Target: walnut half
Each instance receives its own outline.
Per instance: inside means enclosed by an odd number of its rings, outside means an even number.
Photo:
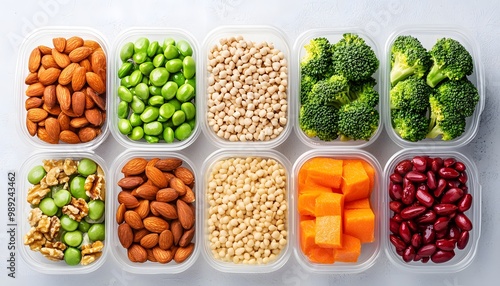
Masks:
[[[52,243],[53,242],[47,242],[44,247],[41,248],[40,252],[48,259],[54,261],[62,260],[64,257],[64,250],[66,249],[66,245],[64,243],[60,242],[56,242]]]
[[[95,241],[95,242],[91,244],[84,245],[83,244],[81,253],[82,255],[81,264],[83,265],[87,265],[93,262],[99,258],[102,254],[102,250],[104,246],[104,244],[100,241]]]
[[[61,212],[67,215],[74,220],[80,222],[84,217],[88,215],[88,206],[85,200],[81,198],[77,199],[73,197],[72,196],[71,202],[70,204],[63,207]]]
[[[39,184],[35,185],[34,185],[28,190],[27,201],[29,203],[32,205],[38,205],[43,198],[50,192],[50,188],[44,188]]]

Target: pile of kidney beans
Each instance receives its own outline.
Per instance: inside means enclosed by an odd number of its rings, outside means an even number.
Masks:
[[[464,249],[469,241],[469,232],[472,228],[472,223],[465,213],[472,205],[472,195],[468,192],[466,166],[453,158],[433,158],[425,156],[416,156],[409,160],[404,160],[398,163],[390,176],[389,193],[391,199],[389,206],[391,211],[390,226],[390,241],[394,246],[397,252],[405,262],[416,261],[441,263],[451,260],[455,255],[455,248]]]

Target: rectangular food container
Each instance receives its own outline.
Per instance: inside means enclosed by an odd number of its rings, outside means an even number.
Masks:
[[[404,148],[410,148],[420,146],[459,147],[464,146],[470,142],[478,132],[479,126],[480,116],[484,108],[485,103],[484,74],[481,56],[479,46],[476,39],[471,35],[467,29],[460,27],[445,27],[427,26],[404,26],[395,30],[387,40],[385,48],[385,69],[383,75],[384,80],[383,93],[381,99],[384,123],[389,137],[398,145]],[[427,50],[431,49],[438,39],[445,38],[452,38],[460,42],[468,51],[471,55],[473,60],[473,73],[466,77],[478,88],[479,100],[472,116],[466,119],[466,124],[464,133],[460,136],[452,140],[446,141],[441,140],[440,136],[434,139],[426,139],[415,142],[403,139],[397,134],[392,126],[390,104],[390,94],[391,86],[390,82],[391,60],[391,48],[397,37],[404,35],[409,35],[417,38]]]
[[[199,197],[199,175],[193,163],[186,157],[178,153],[151,151],[146,151],[130,150],[124,152],[116,158],[113,164],[112,182],[110,183],[112,187],[110,192],[108,192],[108,199],[110,202],[110,208],[107,219],[110,223],[108,224],[111,232],[109,240],[110,250],[113,256],[123,268],[128,272],[138,274],[174,274],[183,272],[192,266],[196,261],[200,251],[201,236],[199,233],[200,228],[197,221],[195,225],[196,232],[192,241],[195,245],[194,249],[189,258],[181,263],[177,263],[173,260],[165,264],[161,264],[157,262],[147,261],[143,263],[139,263],[131,262],[128,257],[127,250],[121,244],[118,238],[118,226],[116,222],[116,215],[119,204],[117,197],[121,189],[116,183],[125,176],[121,171],[124,165],[133,158],[142,158],[149,160],[156,158],[177,158],[183,161],[182,166],[191,170],[195,177],[195,185],[193,189],[196,196],[195,206],[196,210],[196,218],[201,210],[201,205]]]
[[[381,108],[382,88],[381,75],[383,74],[382,70],[384,63],[376,41],[365,31],[356,27],[348,28],[330,29],[317,29],[309,30],[301,34],[294,43],[293,70],[293,87],[295,92],[292,105],[293,111],[293,117],[295,131],[300,140],[305,144],[314,148],[363,148],[373,143],[380,134],[383,128],[383,124]],[[332,45],[342,39],[344,33],[351,33],[359,35],[373,50],[379,61],[379,67],[372,77],[376,80],[377,84],[374,88],[379,94],[380,98],[376,109],[379,113],[379,119],[378,128],[368,141],[362,140],[356,140],[342,141],[338,138],[331,141],[325,141],[321,140],[316,137],[312,138],[307,136],[300,127],[299,121],[299,117],[301,106],[300,98],[301,82],[301,70],[300,65],[301,59],[305,56],[306,52],[304,46],[308,44],[310,40],[320,37],[327,38]]]
[[[84,266],[80,264],[75,266],[68,265],[63,261],[59,261],[55,262],[47,259],[41,253],[33,251],[27,246],[23,244],[25,234],[29,231],[31,227],[28,221],[29,213],[32,208],[30,204],[26,201],[29,188],[33,185],[27,181],[29,172],[32,168],[39,165],[43,165],[43,160],[56,159],[54,160],[67,159],[80,160],[86,158],[90,159],[97,163],[102,169],[105,175],[105,191],[109,192],[111,188],[110,181],[110,174],[104,160],[92,152],[84,152],[48,151],[46,152],[38,152],[31,154],[21,167],[19,177],[19,195],[18,199],[20,203],[18,210],[19,226],[18,247],[22,258],[31,268],[41,273],[65,275],[68,274],[87,274],[93,272],[104,264],[107,259],[110,240],[111,224],[108,220],[105,223],[105,235],[104,246],[101,257],[89,265]],[[103,216],[107,219],[111,204],[109,196],[105,196],[105,213]]]
[[[473,161],[466,156],[456,151],[419,149],[415,148],[411,148],[402,150],[392,156],[388,161],[385,167],[382,186],[383,190],[382,203],[382,233],[385,251],[390,261],[398,268],[407,271],[417,273],[452,273],[461,271],[470,265],[476,255],[478,245],[481,231],[481,186],[479,180],[477,168]],[[465,248],[461,250],[456,248],[454,249],[455,255],[451,260],[443,263],[434,263],[430,261],[423,263],[420,261],[413,261],[406,263],[396,252],[395,246],[390,241],[389,236],[391,233],[389,226],[389,220],[392,216],[392,212],[389,207],[390,198],[388,189],[390,184],[390,176],[394,171],[399,162],[406,160],[411,160],[416,156],[427,156],[432,158],[439,157],[443,159],[452,158],[465,164],[468,180],[467,182],[468,192],[473,198],[471,208],[465,212],[465,213],[472,223],[473,227],[469,234],[470,234],[468,242]]]
[[[18,125],[19,132],[23,138],[36,148],[42,148],[54,150],[71,150],[76,147],[86,149],[94,149],[100,145],[106,138],[108,134],[108,120],[104,119],[100,134],[92,140],[84,143],[70,144],[59,141],[59,144],[50,144],[41,140],[36,136],[31,136],[28,132],[26,125],[26,120],[27,112],[25,108],[25,101],[28,97],[25,94],[26,89],[25,78],[29,75],[28,65],[30,54],[34,48],[42,45],[53,47],[52,39],[58,37],[69,38],[73,36],[78,36],[85,40],[91,40],[95,41],[102,47],[107,59],[107,69],[106,73],[109,78],[109,72],[108,59],[110,55],[109,48],[106,40],[101,33],[88,27],[63,27],[57,26],[53,27],[49,26],[40,28],[35,30],[26,37],[21,46],[17,61],[15,84],[15,90],[17,98],[17,103],[19,112]],[[111,85],[109,80],[105,81],[106,91],[110,90]]]
[[[202,75],[201,89],[203,93],[201,96],[201,109],[203,130],[207,136],[217,147],[234,149],[245,148],[256,148],[263,149],[274,148],[283,142],[289,135],[293,123],[291,119],[292,115],[291,107],[292,103],[292,92],[290,82],[291,69],[290,56],[291,54],[284,33],[272,26],[222,26],[211,31],[204,40],[201,63]],[[256,43],[266,42],[274,45],[275,49],[280,50],[283,54],[287,64],[287,85],[283,84],[286,88],[286,124],[283,128],[282,132],[275,138],[269,140],[241,141],[233,141],[218,136],[215,130],[209,124],[208,119],[209,107],[208,109],[209,96],[208,92],[209,84],[209,79],[212,73],[208,69],[209,62],[208,55],[214,46],[222,46],[219,40],[238,36],[242,36],[244,40]],[[244,118],[246,114],[241,114],[240,118]],[[248,110],[245,105],[244,110]],[[230,95],[229,91],[225,94]]]
[[[200,199],[201,216],[197,220],[197,227],[203,231],[200,239],[202,244],[202,253],[205,259],[210,266],[219,271],[229,273],[269,273],[277,270],[283,266],[287,261],[290,255],[292,248],[291,241],[293,237],[292,227],[294,216],[290,209],[292,202],[291,192],[293,183],[291,179],[291,165],[286,157],[274,150],[264,151],[226,150],[220,150],[211,154],[205,161],[203,165],[203,172],[205,173],[202,179],[203,183]],[[256,158],[271,159],[276,161],[285,169],[286,175],[286,198],[288,205],[286,212],[287,220],[285,224],[285,228],[288,234],[286,245],[280,252],[275,259],[267,263],[257,264],[249,264],[229,262],[216,259],[212,253],[210,247],[208,224],[209,214],[209,203],[207,200],[207,193],[209,182],[210,173],[218,162],[233,158]]]
[[[306,269],[314,273],[335,274],[360,273],[370,268],[375,262],[380,252],[382,246],[381,239],[381,219],[383,218],[381,204],[381,179],[382,169],[379,163],[375,157],[366,151],[354,149],[330,151],[332,150],[315,149],[302,154],[296,161],[293,167],[293,172],[294,190],[292,195],[294,203],[292,212],[296,218],[293,223],[294,231],[294,239],[293,243],[294,247],[295,255],[299,263]],[[350,263],[344,262],[336,262],[332,264],[325,264],[311,263],[301,250],[300,241],[300,221],[298,211],[298,204],[299,172],[302,166],[309,160],[317,157],[322,157],[338,159],[359,159],[364,160],[370,164],[374,169],[376,173],[372,191],[369,199],[371,207],[375,215],[374,242],[370,243],[362,243],[361,253],[357,262]]]
[[[127,148],[146,148],[150,150],[180,150],[186,148],[195,141],[200,132],[200,96],[201,85],[200,76],[200,64],[198,43],[194,37],[188,32],[184,30],[175,28],[134,27],[126,30],[119,34],[114,42],[114,48],[111,59],[110,77],[111,87],[111,94],[110,98],[112,113],[109,115],[111,127],[111,133],[120,144]],[[171,143],[167,143],[161,139],[160,142],[153,144],[146,142],[144,138],[140,140],[136,141],[121,133],[118,128],[118,123],[119,119],[117,115],[118,107],[120,100],[118,96],[118,89],[120,86],[120,79],[117,72],[122,64],[120,57],[120,52],[122,47],[129,42],[133,43],[143,37],[148,38],[150,42],[157,41],[161,45],[166,38],[173,38],[176,42],[179,40],[185,40],[190,44],[193,51],[193,58],[196,64],[196,86],[195,91],[196,121],[196,125],[190,136],[182,141],[176,140]]]

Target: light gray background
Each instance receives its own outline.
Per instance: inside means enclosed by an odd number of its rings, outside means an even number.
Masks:
[[[75,285],[138,285],[160,283],[211,285],[227,284],[250,285],[256,284],[303,285],[439,285],[447,286],[468,285],[498,285],[500,246],[498,242],[500,231],[496,224],[499,217],[500,193],[498,189],[499,149],[497,142],[500,138],[499,113],[500,65],[500,5],[498,1],[420,1],[257,1],[232,0],[182,1],[120,1],[116,0],[92,1],[49,0],[31,1],[18,1],[3,3],[0,30],[0,85],[1,89],[0,142],[0,285],[58,285],[64,283]],[[123,272],[112,257],[99,269],[89,275],[68,277],[39,274],[33,271],[17,256],[17,279],[7,278],[7,258],[6,209],[7,172],[11,170],[18,171],[21,164],[33,150],[21,137],[16,129],[16,121],[21,119],[15,107],[15,98],[22,95],[14,93],[14,77],[19,46],[24,36],[35,28],[45,26],[87,26],[99,30],[106,38],[110,46],[121,31],[132,26],[167,27],[182,28],[192,33],[200,44],[211,29],[226,24],[274,25],[285,32],[290,46],[302,32],[314,28],[357,27],[368,30],[383,51],[387,37],[399,26],[407,24],[457,25],[465,28],[478,40],[481,52],[480,62],[484,65],[485,76],[486,106],[481,118],[479,133],[472,142],[459,150],[473,159],[477,165],[483,192],[482,211],[482,234],[475,260],[466,270],[456,274],[444,274],[420,275],[403,272],[392,266],[383,251],[374,266],[360,274],[319,275],[306,272],[298,263],[293,255],[282,269],[270,274],[260,275],[222,274],[210,268],[201,255],[194,265],[184,273],[176,275],[134,275]],[[388,158],[400,149],[389,138],[384,131],[374,144],[367,148],[384,166]],[[182,152],[198,165],[215,149],[202,134],[195,143]],[[292,162],[307,149],[292,132],[287,141],[277,148]],[[111,136],[95,151],[109,163],[123,150]]]

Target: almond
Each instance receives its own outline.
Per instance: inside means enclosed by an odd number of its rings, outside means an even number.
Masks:
[[[58,68],[48,68],[39,74],[39,82],[45,85],[49,85],[52,84],[57,81],[61,73],[61,70]]]
[[[181,224],[184,229],[189,229],[194,226],[195,218],[194,213],[190,206],[183,201],[181,200],[177,200],[176,202],[178,218]]]
[[[156,193],[158,192],[159,188],[153,185],[146,184],[142,184],[144,185],[139,186],[136,191],[138,197],[148,200],[154,200],[156,197]]]
[[[151,232],[160,233],[165,230],[169,228],[169,223],[166,221],[158,217],[148,217],[143,220],[144,227]]]
[[[154,257],[159,263],[164,264],[170,262],[173,258],[174,256],[171,250],[164,250],[158,247],[156,247],[152,249]]]
[[[151,233],[150,231],[144,228],[139,230],[134,230],[134,237],[133,239],[134,243],[140,243],[140,240],[145,236]]]
[[[26,90],[25,94],[29,97],[38,96],[42,96],[44,91],[45,87],[42,83],[38,82],[35,83],[30,85],[29,85]]]
[[[79,64],[75,63],[71,63],[62,70],[62,72],[61,72],[58,80],[59,84],[63,85],[67,85],[72,82],[73,75],[76,69],[80,67]]]
[[[86,92],[87,92],[87,96],[90,97],[93,102],[102,110],[106,110],[106,103],[105,98],[102,97],[94,91],[91,87],[87,87]]]
[[[143,173],[147,164],[147,160],[143,158],[134,158],[130,160],[122,167],[121,171],[125,176],[136,175]]]
[[[57,100],[62,110],[69,110],[71,107],[71,95],[69,90],[67,87],[60,84],[59,83],[56,87],[56,94]]]
[[[36,124],[40,127],[45,127],[45,120],[43,120],[39,122]]]
[[[186,194],[186,190],[185,185],[179,178],[175,177],[169,181],[169,186],[177,191],[179,196],[182,196]]]
[[[69,56],[60,52],[55,49],[52,50],[52,55],[54,59],[54,60],[60,68],[66,68],[67,66],[71,64],[71,59],[70,61]]]
[[[181,237],[182,237],[184,230],[179,220],[175,220],[171,222],[170,230],[171,230],[173,237],[174,245],[178,245],[179,242]]]
[[[118,238],[121,244],[124,248],[128,248],[132,245],[133,241],[133,232],[131,228],[127,223],[123,223],[118,226],[118,228],[117,232]]]
[[[41,121],[46,119],[48,115],[48,112],[41,108],[32,108],[27,111],[27,118],[31,121],[37,123]]]
[[[153,262],[158,262],[154,256],[153,254],[153,250],[151,249],[146,249],[147,253],[147,260]]]
[[[194,245],[195,244],[191,243],[185,247],[179,247],[175,253],[174,260],[176,263],[180,263],[186,260],[192,253],[194,249]]]
[[[142,200],[137,208],[133,209],[136,213],[140,214],[139,215],[142,219],[146,218],[149,214],[150,209],[150,205],[149,200]]]
[[[192,189],[187,186],[185,186],[186,192],[186,194],[179,198],[183,201],[189,204],[195,202],[195,195]]]
[[[137,187],[141,185],[144,181],[142,177],[138,176],[132,176],[128,177],[125,177],[119,180],[117,184],[122,188],[127,189],[132,189]]]
[[[103,118],[100,110],[96,108],[92,108],[94,109],[89,109],[85,110],[85,116],[90,123],[95,126],[101,126],[103,122]]]
[[[62,37],[52,38],[52,42],[55,48],[58,52],[64,52],[66,45],[66,39]]]
[[[86,71],[85,67],[79,66],[74,71],[72,75],[71,83],[73,91],[80,91],[84,86],[86,82],[86,78],[85,73],[86,75]]]
[[[123,223],[124,219],[124,215],[126,211],[126,207],[125,204],[121,203],[120,204],[117,209],[115,219],[116,217],[116,222],[119,224]]]
[[[178,245],[182,247],[185,247],[189,245],[193,238],[195,233],[195,227],[192,227],[191,229],[184,231],[184,232],[179,241]]]
[[[171,171],[177,168],[182,165],[182,160],[177,158],[167,158],[165,159],[161,159],[156,162],[155,167],[165,172],[166,171]]]
[[[98,75],[105,81],[106,77],[106,57],[103,51],[95,51],[91,56],[90,60],[92,69],[92,71]]]
[[[43,101],[41,98],[37,97],[29,97],[31,98],[27,98],[25,102],[25,109],[28,110],[33,108],[37,108],[43,105]]]
[[[132,244],[128,249],[127,253],[128,257],[131,262],[135,262],[142,263],[147,261],[147,252],[143,247],[138,244]]]
[[[58,142],[48,135],[47,131],[43,127],[39,127],[37,130],[37,134],[38,138],[39,138],[43,141],[50,144],[57,144]]]
[[[71,100],[71,106],[73,110],[74,113],[78,116],[84,115],[83,114],[85,110],[85,99],[86,95],[82,92],[78,91],[74,91],[76,92],[73,92]]]
[[[139,202],[136,197],[135,197],[128,192],[124,191],[121,191],[118,195],[118,202],[125,205],[127,209],[129,209],[136,208],[138,205],[139,207]]]
[[[91,48],[83,46],[76,48],[72,51],[69,54],[69,58],[73,63],[77,63],[88,57],[93,51]]]
[[[79,63],[81,67],[84,67],[86,72],[91,72],[92,70],[91,64],[89,60],[90,59],[85,59],[83,60]]]
[[[37,132],[38,127],[37,123],[35,123],[26,118],[26,125],[28,132],[31,136],[33,136],[38,133]]]
[[[72,37],[68,38],[66,41],[66,46],[63,52],[67,54],[73,51],[75,49],[84,45],[84,41],[81,37],[75,36]]]
[[[28,62],[28,68],[30,72],[37,72],[40,66],[41,62],[41,53],[38,47],[35,47],[30,54]]]
[[[61,109],[59,105],[55,105],[55,106],[51,108],[49,107],[45,104],[43,104],[42,107],[45,111],[47,111],[50,115],[57,116],[61,113]]]
[[[64,130],[63,132],[62,130],[59,136],[59,139],[64,142],[70,144],[76,144],[81,142],[77,134],[72,131],[68,130]]]
[[[52,48],[49,47],[44,45],[39,45],[38,48],[40,51],[42,55],[47,55],[52,53]]]
[[[83,142],[87,142],[91,141],[96,138],[99,133],[97,132],[99,131],[94,128],[90,127],[83,127],[85,128],[81,128],[78,132],[78,135],[82,143]]]
[[[178,215],[176,210],[174,206],[167,203],[166,203],[155,201],[151,202],[151,208],[153,209],[166,219],[171,219],[169,220],[177,219]]]
[[[61,131],[65,130],[69,130],[70,128],[70,117],[68,116],[64,113],[60,113],[57,118],[60,125],[60,127]]]
[[[78,117],[70,120],[70,126],[77,129],[87,126],[89,124],[88,120],[84,117]]]
[[[167,181],[170,182],[171,179],[176,177],[170,172],[163,172],[163,174]]]
[[[38,73],[34,72],[30,73],[25,79],[25,83],[26,85],[30,85],[38,82]]]
[[[57,119],[53,117],[47,117],[45,121],[45,128],[49,136],[53,138],[55,140],[59,141],[60,127],[59,123]]]
[[[43,96],[44,102],[47,107],[52,108],[57,104],[56,90],[56,86],[54,85],[50,85],[44,88]]]
[[[100,44],[97,42],[93,40],[87,40],[89,39],[85,40],[84,39],[84,43],[83,46],[91,48],[93,51],[101,48]]]
[[[86,75],[86,80],[89,86],[98,94],[102,94],[106,92],[106,86],[101,77],[97,74],[93,72],[87,72]]]
[[[70,107],[70,109],[60,111],[63,112],[68,115],[68,116],[73,118],[78,117],[73,111]]]
[[[146,168],[149,167],[154,167],[157,161],[161,159],[158,158],[157,157],[150,159],[147,164],[146,167]]]
[[[143,237],[140,241],[140,245],[147,249],[155,247],[158,243],[158,239],[159,235],[156,233],[150,233]]]
[[[131,228],[136,229],[140,229],[144,228],[144,225],[142,219],[139,215],[139,214],[132,210],[129,210],[125,212],[124,217],[125,222],[129,224]]]
[[[192,171],[187,168],[180,166],[174,170],[174,175],[182,181],[185,185],[189,185],[194,182],[194,176],[192,172]]]
[[[52,55],[50,54],[46,54],[48,55],[44,55],[41,59],[41,64],[45,69],[52,68],[58,68],[59,70],[59,67],[55,61]]]
[[[162,249],[165,250],[169,249],[173,246],[174,242],[174,240],[173,235],[171,231],[167,229],[167,230],[162,231],[159,236],[158,246]]]
[[[156,195],[156,201],[161,202],[169,202],[173,201],[178,198],[178,194],[174,189],[170,188],[165,188],[159,190]]]
[[[146,166],[145,171],[146,175],[151,182],[155,185],[160,188],[164,188],[167,187],[168,182],[164,176],[162,172],[162,171],[155,167],[151,166]]]

